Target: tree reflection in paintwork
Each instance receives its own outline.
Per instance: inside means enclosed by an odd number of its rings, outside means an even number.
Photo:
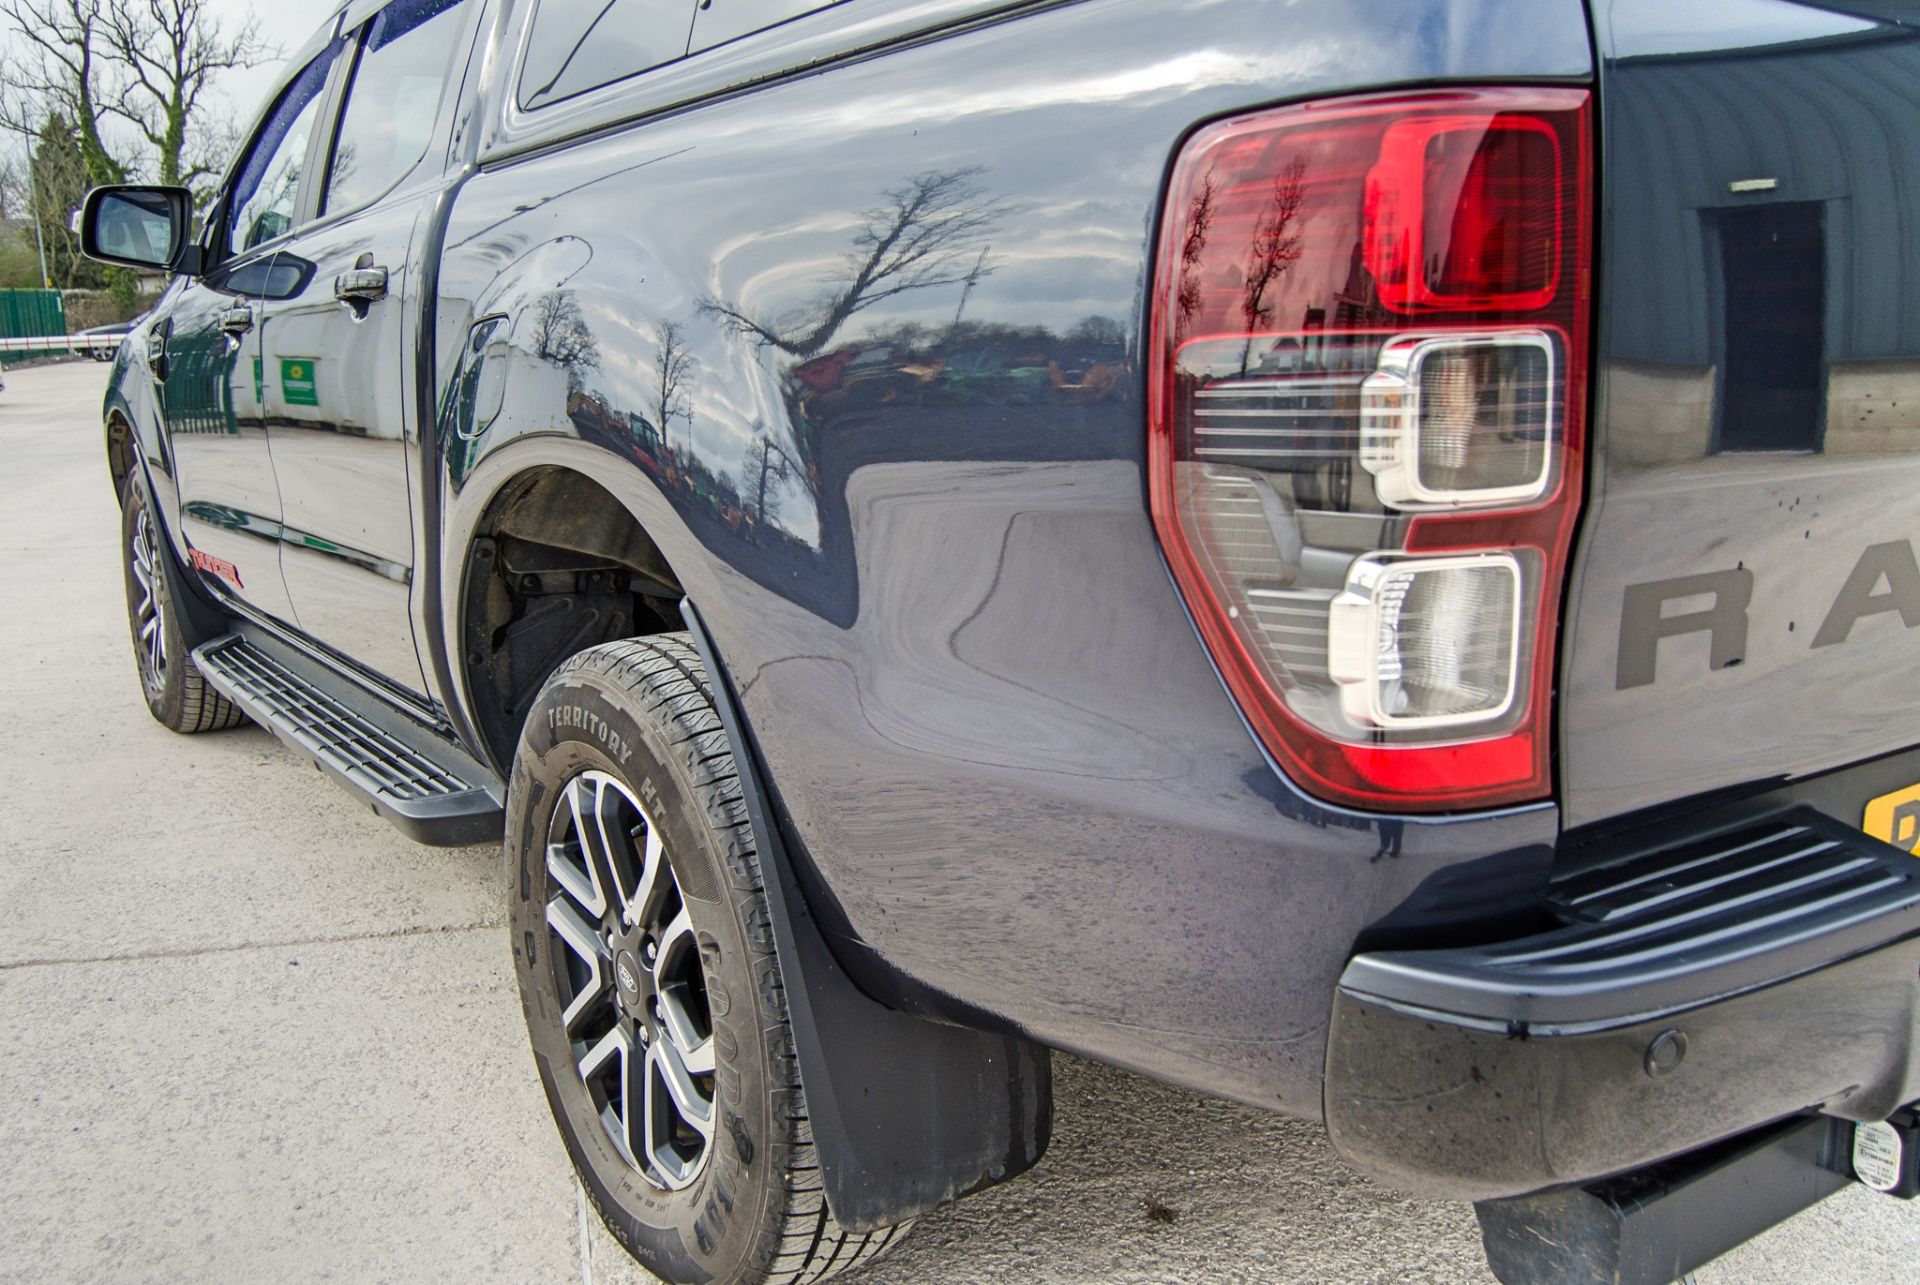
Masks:
[[[839,254],[824,246],[829,275],[770,304],[711,293],[629,323],[635,295],[591,288],[576,274],[593,249],[571,234],[527,251],[502,244],[527,293],[478,299],[473,311],[501,313],[474,323],[445,409],[450,473],[456,483],[469,472],[496,420],[524,433],[566,429],[629,460],[654,480],[700,541],[731,546],[734,565],[765,586],[807,594],[819,615],[846,624],[858,610],[848,493],[853,474],[876,457],[940,459],[1106,458],[1111,451],[1106,404],[1134,396],[1132,337],[1127,320],[1094,313],[1061,328],[1026,323],[1021,301],[996,298],[994,236],[1012,206],[990,192],[979,169],[916,173],[881,191],[875,206],[848,212]]]
[[[701,307],[729,329],[798,358],[810,358],[822,351],[853,316],[882,302],[908,292],[977,281],[990,273],[985,238],[1007,208],[999,199],[987,195],[975,180],[982,171],[976,169],[920,173],[884,194],[885,204],[865,212],[846,263],[845,279],[834,283],[809,307],[791,316],[771,321],[756,318],[737,305],[710,298]]]
[[[564,369],[567,374],[569,394],[578,395],[585,389],[585,372],[598,368],[600,361],[598,344],[585,322],[582,311],[572,290],[552,290],[541,295],[535,306],[533,320],[534,348],[537,356]]]

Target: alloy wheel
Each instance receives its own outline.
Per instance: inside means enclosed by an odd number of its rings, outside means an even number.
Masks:
[[[591,769],[569,779],[549,827],[546,858],[552,891],[546,909],[550,957],[562,1006],[561,1018],[580,1077],[614,1146],[643,1179],[663,1191],[681,1190],[698,1178],[711,1149],[716,1114],[714,1092],[715,1053],[706,982],[692,921],[659,829],[631,791],[612,775]]]
[[[134,612],[136,650],[144,683],[151,693],[165,689],[169,660],[166,646],[165,605],[156,582],[159,575],[154,523],[143,505],[137,512],[130,547],[131,571],[140,594]]]

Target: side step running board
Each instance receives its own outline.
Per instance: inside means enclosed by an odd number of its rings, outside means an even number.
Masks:
[[[335,677],[331,682],[323,665],[264,634],[243,630],[206,643],[192,654],[206,681],[287,745],[299,751],[414,840],[444,846],[498,841],[504,824],[503,791],[497,778],[449,739],[376,696]]]

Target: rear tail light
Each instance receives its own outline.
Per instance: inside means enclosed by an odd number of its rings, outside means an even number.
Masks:
[[[1438,811],[1524,802],[1549,794],[1550,687],[1559,596],[1579,496],[1583,439],[1589,222],[1588,94],[1575,89],[1511,88],[1357,97],[1275,110],[1206,127],[1180,153],[1163,222],[1153,326],[1150,465],[1154,520],[1175,575],[1212,655],[1262,744],[1306,790],[1335,803],[1394,811]]]

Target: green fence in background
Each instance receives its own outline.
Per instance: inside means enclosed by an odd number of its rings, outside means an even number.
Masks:
[[[0,289],[0,339],[66,335],[67,326],[62,296],[57,290]]]

